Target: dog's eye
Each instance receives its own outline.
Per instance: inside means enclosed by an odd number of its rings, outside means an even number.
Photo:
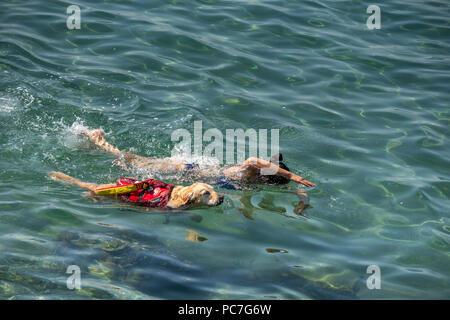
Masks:
[[[204,195],[208,195],[206,196],[210,195],[210,192],[209,191],[205,191],[204,194]]]

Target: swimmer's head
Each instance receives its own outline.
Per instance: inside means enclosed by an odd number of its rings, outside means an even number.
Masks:
[[[263,181],[268,184],[280,185],[289,183],[290,181],[289,179],[278,175],[265,175],[263,176],[262,177]],[[283,157],[281,153],[280,153],[273,155],[270,160],[270,162],[274,163],[274,164],[279,166],[280,168],[285,170],[290,171],[288,167],[281,161],[283,161]]]

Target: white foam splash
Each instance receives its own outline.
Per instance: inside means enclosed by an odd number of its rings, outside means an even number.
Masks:
[[[80,138],[80,134],[84,131],[89,130],[89,127],[84,124],[84,121],[77,117],[76,121],[71,124],[70,126],[65,124],[62,119],[58,122],[54,123],[61,129],[61,133],[59,136],[59,141],[66,147],[70,149],[78,149],[84,140]]]
[[[86,126],[83,121],[78,118],[77,119],[70,127],[66,127],[66,131],[75,135],[79,135],[80,133],[84,131],[89,130],[89,127]]]
[[[31,94],[30,90],[25,87],[20,86],[14,89],[6,89],[6,96],[0,97],[0,112],[7,113],[11,113],[19,108],[23,108],[22,109],[26,108],[30,105],[35,101],[35,97]]]
[[[201,156],[185,154],[180,154],[182,155],[173,156],[168,159],[177,160],[178,160],[188,164],[196,164],[200,166],[201,167],[206,167],[219,166],[220,164],[219,160],[217,158],[213,157]]]
[[[0,112],[9,113],[15,110],[17,105],[18,105],[18,100],[14,98],[8,97],[0,97]]]

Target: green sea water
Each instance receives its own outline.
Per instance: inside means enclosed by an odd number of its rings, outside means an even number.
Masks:
[[[0,5],[0,299],[442,299],[450,299],[450,190],[449,105],[450,61],[449,1],[314,1],[137,0],[85,1],[1,0]],[[189,210],[183,213],[148,212],[112,201],[94,201],[86,197],[82,189],[48,180],[48,171],[61,171],[86,181],[108,183],[122,176],[148,177],[149,172],[125,172],[112,164],[114,157],[89,146],[76,133],[83,128],[103,128],[109,141],[124,150],[148,156],[169,157],[174,146],[170,134],[177,129],[193,130],[195,120],[201,120],[205,129],[279,129],[280,149],[291,170],[318,185],[308,191],[311,206],[302,217],[296,213],[296,185],[256,187],[238,191],[216,188],[226,196],[220,207]],[[373,3],[381,7],[381,30],[368,30],[366,8]],[[66,7],[74,4],[81,8],[81,29],[68,30]],[[66,285],[69,265],[78,265],[81,271],[81,290],[69,290]],[[381,289],[367,289],[368,265],[377,265],[381,272]],[[168,182],[177,183],[175,177],[155,176]]]

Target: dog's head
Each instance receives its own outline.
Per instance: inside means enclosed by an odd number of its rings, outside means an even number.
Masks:
[[[195,183],[187,187],[179,186],[174,188],[171,194],[168,206],[177,208],[187,206],[201,206],[199,205],[215,206],[220,205],[223,201],[224,195],[216,193],[213,188],[209,185],[204,183]]]

